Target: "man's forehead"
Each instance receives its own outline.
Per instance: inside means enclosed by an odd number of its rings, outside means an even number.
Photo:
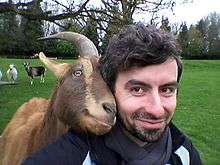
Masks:
[[[127,71],[119,73],[118,78],[123,81],[127,81],[133,80],[145,83],[159,83],[164,84],[169,82],[173,82],[177,81],[178,69],[177,64],[175,60],[170,60],[170,59],[164,62],[165,63],[159,64],[151,65],[143,67],[134,67]]]
[[[168,71],[176,72],[178,69],[177,63],[175,59],[167,59],[166,61],[160,64],[156,64],[138,67],[138,66],[131,67],[130,69],[126,71],[122,71],[123,74],[123,72],[125,73],[136,74],[134,73],[141,72],[147,73],[150,72],[148,73],[157,72],[170,72]]]

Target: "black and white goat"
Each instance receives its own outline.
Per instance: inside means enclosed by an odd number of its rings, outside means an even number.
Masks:
[[[44,79],[46,70],[43,66],[38,66],[34,67],[30,66],[30,64],[26,62],[24,62],[24,65],[23,63],[25,69],[27,73],[30,78],[30,83],[32,86],[34,78],[35,77],[40,76],[41,80],[40,78],[40,82],[44,83]]]

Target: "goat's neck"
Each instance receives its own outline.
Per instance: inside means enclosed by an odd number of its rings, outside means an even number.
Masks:
[[[39,145],[37,148],[43,147],[44,146],[54,141],[68,131],[68,126],[63,124],[57,117],[54,111],[54,103],[57,96],[57,91],[59,87],[59,84],[55,89],[51,99],[47,110],[44,116],[44,117],[43,121],[42,126],[39,133]]]
[[[30,71],[31,70],[27,67],[25,67],[26,72],[29,73]]]
[[[46,113],[43,121],[41,130],[40,131],[40,139],[41,137],[40,143],[40,147],[42,147],[54,141],[67,132],[68,128],[68,127],[63,124],[56,116],[52,107],[52,105],[50,105]]]

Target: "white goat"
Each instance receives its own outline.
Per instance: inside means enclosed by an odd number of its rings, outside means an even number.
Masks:
[[[16,69],[14,64],[10,64],[9,67],[9,69],[7,71],[7,77],[9,82],[15,83],[16,80],[18,76],[18,72],[17,69]]]
[[[0,71],[0,80],[1,80],[3,75],[2,74],[1,69]]]

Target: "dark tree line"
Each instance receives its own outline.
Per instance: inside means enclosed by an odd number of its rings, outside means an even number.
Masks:
[[[201,59],[215,59],[220,58],[220,14],[214,13],[210,13],[210,15],[198,21],[198,23],[194,25],[187,27],[186,22],[181,25],[180,31],[178,35],[178,39],[181,44],[183,51],[183,57],[188,58]]]
[[[213,53],[219,41],[218,37],[215,39],[212,38],[216,35],[216,27],[220,23],[214,22],[219,19],[214,17],[212,21],[210,16],[195,26],[187,27],[184,23],[180,26],[176,25],[170,25],[167,17],[163,17],[161,21],[158,12],[164,9],[170,9],[171,13],[176,4],[176,0],[156,0],[152,1],[144,0],[101,0],[100,4],[95,6],[88,0],[79,1],[78,3],[74,1],[69,1],[53,0],[5,0],[5,2],[0,2],[0,55],[15,56],[25,55],[26,56],[31,56],[34,52],[45,51],[50,55],[64,56],[67,57],[77,56],[77,52],[76,48],[66,42],[62,41],[39,42],[36,38],[55,33],[59,31],[72,31],[82,33],[92,40],[98,48],[101,53],[103,53],[110,37],[115,33],[123,26],[134,22],[133,15],[139,13],[144,13],[148,19],[150,24],[156,25],[161,24],[160,28],[167,31],[173,32],[178,38],[183,48],[183,56],[188,57],[196,55],[208,55],[211,51],[214,57],[217,52]],[[179,3],[188,2],[185,0],[180,0]]]

